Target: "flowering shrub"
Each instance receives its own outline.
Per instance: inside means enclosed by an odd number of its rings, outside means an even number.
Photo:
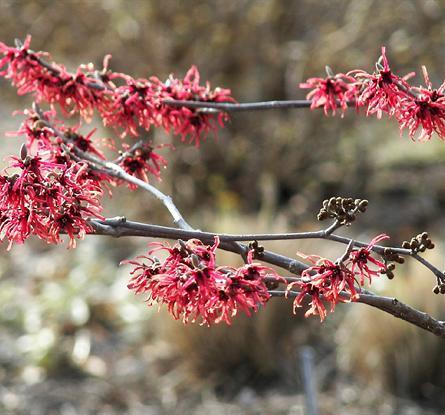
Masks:
[[[256,312],[273,297],[294,297],[294,311],[309,304],[305,316],[318,315],[322,322],[327,316],[326,304],[333,312],[337,303],[360,302],[371,305],[445,338],[445,324],[396,300],[379,296],[363,288],[365,284],[382,275],[393,278],[396,264],[403,264],[405,256],[410,256],[428,268],[436,277],[435,293],[445,293],[445,274],[421,257],[421,253],[435,246],[425,231],[403,243],[401,247],[384,247],[379,244],[389,238],[384,233],[365,243],[333,233],[344,226],[348,226],[367,209],[368,200],[334,197],[324,201],[317,219],[332,221],[329,226],[319,231],[281,234],[221,235],[195,230],[185,220],[171,198],[152,185],[152,178],[159,180],[168,160],[157,152],[172,147],[145,140],[141,132],[154,128],[161,128],[198,147],[205,139],[227,123],[231,111],[283,107],[323,109],[325,114],[345,113],[350,106],[369,115],[394,117],[412,140],[428,141],[434,133],[445,140],[445,81],[437,90],[432,87],[427,71],[423,66],[425,86],[414,87],[408,82],[415,74],[400,77],[391,70],[384,46],[373,74],[360,69],[337,75],[327,66],[327,78],[314,77],[299,85],[310,90],[305,101],[290,101],[237,104],[228,89],[210,87],[209,83],[201,84],[198,69],[193,65],[182,80],[171,75],[163,82],[154,76],[142,80],[110,70],[110,56],[106,56],[100,71],[91,64],[79,66],[75,72],[69,72],[64,65],[53,63],[48,53],[31,51],[31,36],[23,42],[13,47],[0,43],[0,76],[9,79],[20,95],[32,94],[34,106],[22,112],[24,119],[19,129],[9,135],[26,137],[19,156],[11,156],[9,164],[0,177],[0,239],[9,241],[8,249],[34,235],[52,244],[63,242],[61,235],[68,235],[68,248],[74,248],[77,240],[90,233],[118,236],[135,235],[179,240],[173,246],[163,243],[154,244],[147,255],[122,262],[133,267],[128,288],[136,293],[145,295],[148,305],[164,304],[175,319],[209,325],[225,321],[228,325],[240,310],[248,315]],[[127,185],[131,189],[142,188],[161,201],[173,217],[176,228],[129,221],[125,217],[107,219],[102,216],[101,197],[105,189],[111,196],[113,186]],[[298,254],[310,264],[265,250],[257,241],[317,238],[345,244],[347,248],[340,258],[332,260],[315,255]],[[113,127],[120,140],[95,140],[95,129],[85,134],[80,132],[83,124],[91,121],[97,114],[105,126]],[[245,264],[239,267],[217,264],[216,249],[225,249],[239,254]],[[106,158],[106,152],[116,152],[114,160]],[[140,137],[138,142],[125,141],[129,136]],[[167,255],[162,261],[153,255],[160,252]],[[281,268],[280,273],[263,262]]]

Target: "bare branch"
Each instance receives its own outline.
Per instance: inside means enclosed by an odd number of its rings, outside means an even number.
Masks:
[[[357,302],[369,305],[390,314],[395,317],[405,321],[434,334],[439,337],[445,338],[445,321],[438,320],[426,313],[418,310],[408,305],[401,302],[395,298],[379,296],[366,290],[366,293],[361,293],[357,301]],[[292,298],[298,296],[299,292],[293,290],[288,292],[279,290],[274,290],[269,293],[275,297],[288,297]],[[347,299],[347,294],[340,294],[346,297]]]

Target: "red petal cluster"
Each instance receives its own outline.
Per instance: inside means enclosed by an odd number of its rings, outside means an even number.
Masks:
[[[49,128],[46,124],[34,110],[27,109],[22,113],[26,117],[17,131],[7,133],[8,136],[25,136],[26,140],[25,144],[29,152],[40,152],[45,151],[60,156],[62,153],[62,139],[55,132],[53,128]],[[92,137],[97,130],[94,129],[84,136],[79,133],[80,125],[73,127],[66,127],[63,122],[55,118],[57,113],[53,110],[44,112],[44,117],[53,126],[57,128],[59,132],[65,136],[65,144],[69,150],[79,150],[85,153],[89,153],[103,160],[106,159],[104,155],[92,141]]]
[[[386,264],[382,261],[375,258],[371,255],[372,250],[377,243],[389,239],[389,236],[385,234],[380,234],[371,240],[368,246],[358,249],[352,250],[349,255],[348,264],[352,273],[354,274],[355,278],[359,277],[358,284],[363,287],[366,278],[371,283],[372,278],[380,275],[382,270],[386,270]],[[377,269],[373,269],[372,266],[377,267]]]
[[[364,285],[365,279],[368,279],[370,283],[372,278],[377,276],[387,267],[384,263],[372,257],[371,252],[375,245],[379,242],[389,238],[384,233],[374,238],[366,247],[358,249],[352,250],[346,260],[342,261],[332,262],[331,260],[314,255],[308,256],[302,254],[298,254],[314,264],[302,272],[300,280],[290,283],[287,288],[288,293],[292,288],[297,287],[299,292],[294,301],[294,314],[297,308],[302,307],[305,297],[309,296],[311,300],[309,309],[306,311],[305,316],[318,315],[322,321],[326,318],[327,312],[325,302],[331,305],[330,311],[333,312],[336,305],[340,302],[345,302],[358,301],[360,288]],[[373,269],[371,265],[378,266],[377,270]]]
[[[379,119],[385,114],[398,120],[401,134],[406,127],[410,139],[420,141],[428,141],[434,132],[443,140],[445,140],[445,82],[437,89],[433,89],[425,67],[422,67],[426,86],[415,87],[409,84],[408,80],[416,74],[411,73],[403,77],[397,75],[392,72],[386,54],[386,49],[382,46],[382,54],[376,65],[376,71],[371,74],[363,70],[354,70],[344,74],[331,75],[326,78],[311,78],[305,83],[300,84],[300,88],[308,88],[312,89],[306,97],[312,101],[311,108],[323,107],[326,115],[330,111],[335,114],[336,107],[341,106],[343,115],[349,102],[354,101],[357,108],[364,107],[367,115],[375,114]]]
[[[211,102],[236,102],[231,96],[231,91],[228,89],[217,88],[212,90],[208,81],[204,86],[200,85],[200,75],[196,66],[192,66],[182,81],[170,76],[165,83],[159,81],[155,82],[159,92],[159,105],[155,119],[155,125],[161,125],[168,131],[172,130],[175,135],[179,135],[182,141],[186,141],[189,136],[189,142],[194,142],[198,147],[201,140],[212,131],[216,134],[218,126],[224,127],[224,122],[229,121],[228,113],[220,112],[216,115],[199,109],[194,109],[183,107],[175,107],[163,104],[161,104],[167,100],[198,101]]]
[[[155,147],[150,143],[144,143],[132,150],[127,145],[123,143],[124,151],[119,159],[119,165],[128,173],[142,180],[147,182],[149,181],[148,174],[151,174],[160,181],[161,169],[167,167],[167,160],[153,150],[167,146],[165,145],[159,145]],[[136,185],[128,183],[129,189],[135,189]]]
[[[312,100],[311,109],[323,107],[325,115],[328,115],[330,110],[334,116],[338,107],[342,109],[342,115],[346,110],[349,102],[352,102],[356,100],[359,92],[359,85],[353,77],[341,73],[336,75],[328,76],[325,78],[310,78],[304,83],[300,83],[300,88],[307,89],[313,89],[307,95],[307,99]]]
[[[215,252],[219,245],[219,240],[216,236],[214,245],[209,246],[196,239],[192,239],[186,242],[181,241],[172,247],[159,243],[157,250],[167,251],[168,256],[163,262],[149,257],[139,257],[134,260],[122,261],[135,267],[131,273],[133,277],[127,287],[138,293],[147,293],[149,305],[155,303],[166,304],[169,311],[175,319],[180,319],[184,322],[194,322],[200,319],[202,324],[210,325],[224,321],[229,325],[240,309],[249,315],[267,302],[270,297],[265,281],[266,276],[281,279],[273,270],[258,263],[252,262],[252,251],[248,257],[248,263],[238,268],[216,266],[215,257]],[[149,260],[147,265],[143,260]]]
[[[196,109],[166,105],[165,100],[177,100],[217,102],[234,102],[228,89],[217,88],[212,90],[208,82],[204,85],[200,85],[200,77],[197,68],[193,66],[182,80],[170,76],[165,83],[154,77],[148,79],[135,79],[127,75],[108,71],[109,55],[104,59],[104,69],[97,72],[92,65],[80,66],[75,73],[69,73],[63,65],[46,63],[42,58],[50,59],[49,55],[42,52],[34,52],[29,49],[31,39],[29,35],[22,46],[10,47],[0,42],[0,54],[4,55],[0,62],[0,76],[10,79],[17,88],[20,94],[33,93],[36,100],[59,104],[65,113],[70,114],[79,113],[85,120],[90,121],[96,108],[107,126],[112,126],[120,130],[123,137],[127,134],[138,136],[138,127],[148,130],[151,126],[162,127],[167,131],[180,136],[182,141],[194,142],[197,146],[210,133],[216,133],[218,126],[222,127],[229,118],[227,113],[219,112],[215,114]]]
[[[24,44],[19,47],[10,47],[0,42],[0,52],[5,55],[0,61],[0,75],[11,80],[13,85],[17,87],[19,95],[33,93],[37,102],[58,103],[65,113],[70,114],[79,112],[84,119],[90,120],[96,107],[100,108],[107,105],[108,100],[104,97],[109,93],[105,88],[97,88],[91,87],[97,83],[92,74],[93,68],[79,67],[74,75],[69,73],[63,65],[53,64],[51,66],[43,64],[42,57],[49,57],[49,55],[42,52],[34,52],[29,49],[31,37],[27,36]]]
[[[21,244],[31,235],[36,235],[50,243],[61,243],[61,234],[68,234],[70,239],[69,247],[75,247],[76,242],[75,238],[83,238],[85,234],[92,230],[87,217],[103,218],[100,214],[101,208],[99,198],[102,193],[99,183],[89,177],[86,165],[81,163],[58,164],[53,161],[44,161],[40,155],[33,157],[24,155],[23,159],[12,157],[10,166],[5,170],[5,174],[10,169],[18,170],[17,174],[0,176],[0,207],[1,211],[0,226],[0,240],[9,239],[9,250],[13,243]]]

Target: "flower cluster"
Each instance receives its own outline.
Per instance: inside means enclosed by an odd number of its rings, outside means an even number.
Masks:
[[[92,64],[80,66],[75,73],[68,72],[64,66],[56,63],[48,63],[42,59],[50,60],[50,56],[42,52],[34,52],[29,49],[31,38],[29,35],[23,44],[16,47],[10,47],[0,42],[0,54],[4,54],[0,61],[0,76],[10,79],[20,94],[33,93],[37,102],[47,102],[51,104],[58,103],[66,115],[79,113],[83,119],[90,122],[95,108],[101,116],[105,125],[121,130],[121,136],[128,134],[139,136],[138,127],[148,130],[151,126],[162,127],[168,132],[172,131],[184,141],[189,137],[189,141],[199,145],[200,141],[209,133],[217,131],[218,125],[222,127],[229,117],[225,112],[211,113],[184,107],[175,107],[165,103],[169,100],[176,100],[218,102],[234,102],[228,89],[217,88],[212,90],[208,82],[204,86],[200,85],[200,77],[197,68],[193,66],[182,80],[171,76],[164,83],[154,76],[149,79],[135,79],[128,75],[114,72],[108,69],[110,54],[104,58],[104,67],[101,71],[95,70]]]
[[[334,116],[338,107],[341,107],[342,116],[348,107],[348,103],[353,102],[357,99],[359,91],[359,83],[352,77],[341,73],[335,75],[330,73],[330,69],[328,69],[329,75],[325,78],[316,77],[314,78],[310,78],[305,82],[299,84],[300,88],[307,89],[312,89],[307,95],[307,99],[311,99],[311,109],[323,107],[325,115],[328,115],[330,110]]]
[[[94,129],[84,136],[79,133],[80,125],[69,127],[65,126],[64,123],[56,118],[56,112],[53,110],[47,111],[40,115],[34,109],[27,109],[22,112],[25,118],[21,125],[17,131],[7,133],[8,136],[23,136],[26,138],[25,145],[29,152],[44,152],[51,153],[55,158],[59,157],[63,153],[62,144],[66,146],[68,150],[74,151],[78,150],[84,153],[88,153],[104,160],[105,156],[97,147],[92,138],[97,129]],[[64,137],[59,136],[58,133]]]
[[[326,318],[327,313],[325,302],[329,303],[331,306],[330,312],[334,311],[336,305],[340,302],[352,302],[358,300],[360,287],[364,285],[365,279],[371,282],[372,278],[377,276],[386,270],[385,263],[371,256],[372,248],[382,240],[388,239],[388,235],[382,234],[376,237],[365,247],[351,250],[345,260],[339,260],[333,263],[331,260],[315,255],[309,256],[298,254],[314,264],[302,272],[300,280],[290,283],[287,288],[287,294],[296,286],[299,292],[294,301],[294,314],[298,307],[302,307],[305,297],[310,296],[310,306],[304,315],[307,317],[311,315],[319,315],[321,322]],[[374,265],[378,269],[373,269]]]
[[[106,106],[108,101],[105,96],[109,92],[104,88],[91,87],[97,83],[91,72],[94,68],[88,67],[79,67],[74,75],[69,73],[63,65],[58,64],[46,65],[41,58],[49,58],[48,54],[41,52],[33,52],[30,48],[31,37],[27,36],[23,44],[16,47],[10,47],[0,42],[0,51],[4,56],[0,61],[0,76],[10,79],[20,95],[33,93],[37,102],[58,103],[65,113],[70,114],[79,112],[83,118],[90,120],[96,107]]]
[[[184,142],[187,136],[190,137],[189,141],[194,143],[198,146],[201,140],[210,132],[217,132],[218,124],[221,128],[229,118],[228,113],[220,112],[216,115],[197,109],[193,109],[185,107],[175,107],[161,104],[169,100],[193,101],[216,102],[236,102],[230,95],[231,91],[228,89],[224,89],[217,87],[213,91],[207,81],[205,86],[200,86],[200,75],[196,67],[192,66],[182,81],[170,76],[165,83],[158,81],[154,82],[159,92],[159,102],[158,111],[155,117],[155,125],[161,125],[168,131],[172,130],[175,135],[179,135]]]
[[[47,157],[60,164],[67,164],[71,154],[77,155],[86,154],[93,156],[100,160],[105,160],[105,156],[93,141],[94,129],[86,135],[79,134],[80,125],[69,127],[65,126],[62,121],[56,119],[54,110],[46,111],[43,115],[47,122],[43,121],[40,116],[33,110],[25,110],[23,115],[27,116],[17,131],[8,133],[9,136],[25,136],[26,140],[25,144],[29,152],[45,152]],[[147,182],[150,176],[160,179],[161,169],[167,165],[167,160],[153,150],[173,146],[165,145],[159,145],[155,147],[149,143],[143,143],[130,149],[126,143],[122,143],[123,150],[117,162],[126,172]],[[104,183],[122,184],[122,182],[89,168],[89,174]],[[135,186],[130,184],[130,188],[134,190]],[[114,150],[115,146],[109,146]],[[56,132],[63,136],[61,138]]]
[[[270,297],[266,284],[266,277],[278,280],[282,279],[273,270],[258,263],[252,262],[252,252],[249,253],[247,263],[243,266],[238,268],[217,266],[215,260],[215,252],[219,245],[219,239],[215,236],[215,242],[212,246],[206,245],[196,239],[192,239],[186,242],[180,241],[172,247],[162,244],[158,244],[158,248],[148,253],[160,250],[166,251],[168,255],[164,261],[145,256],[122,262],[133,265],[132,278],[127,287],[137,293],[143,293],[148,295],[148,303],[166,304],[169,311],[175,319],[180,319],[184,322],[194,322],[201,318],[201,324],[209,325],[223,321],[229,325],[240,309],[249,315],[267,302]],[[148,259],[148,264],[143,261]]]
[[[72,162],[68,165],[44,160],[44,154],[31,157],[24,150],[21,158],[11,156],[11,162],[9,166],[0,177],[0,240],[9,240],[9,250],[13,243],[21,244],[31,235],[36,235],[50,243],[61,243],[61,234],[67,234],[70,240],[69,247],[76,247],[76,238],[83,238],[92,228],[86,219],[90,217],[103,218],[100,214],[101,208],[99,198],[102,193],[100,185],[97,181],[93,180],[88,173],[86,164]],[[8,174],[10,169],[18,172],[13,174]]]
[[[331,110],[334,114],[337,107],[342,108],[342,115],[348,105],[354,103],[357,108],[365,108],[367,115],[375,114],[380,119],[384,113],[398,121],[401,133],[408,128],[408,135],[412,140],[425,141],[429,140],[434,132],[445,141],[445,81],[437,90],[432,87],[426,68],[422,67],[425,82],[426,86],[413,87],[408,81],[416,74],[411,73],[403,77],[397,75],[392,72],[386,54],[386,49],[382,46],[382,54],[376,65],[376,71],[371,74],[363,70],[354,70],[345,74],[329,75],[326,79],[320,78],[311,78],[305,83],[301,83],[299,87],[312,89],[306,97],[312,101],[311,108],[323,107],[326,114]]]
[[[124,151],[123,151],[119,160],[119,165],[128,173],[144,181],[148,182],[149,180],[148,173],[160,180],[161,169],[167,167],[167,160],[153,150],[165,147],[165,145],[159,145],[155,147],[150,143],[144,143],[131,150],[128,145],[123,144]],[[134,189],[137,187],[131,183],[127,183],[130,189]]]

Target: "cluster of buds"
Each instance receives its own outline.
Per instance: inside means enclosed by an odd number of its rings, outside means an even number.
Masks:
[[[405,260],[404,257],[399,254],[392,249],[390,248],[385,248],[383,253],[382,256],[385,261],[386,265],[385,269],[380,272],[387,275],[388,279],[393,279],[394,277],[395,263],[402,264],[406,261]]]
[[[389,280],[390,278],[390,280],[394,278],[395,263],[387,263],[386,266],[386,268],[381,270],[380,273],[386,275]]]
[[[430,238],[427,232],[422,232],[424,233],[419,234],[414,237],[409,241],[403,241],[402,246],[402,247],[406,249],[410,249],[413,253],[424,252],[428,249],[433,249],[435,246],[431,239]]]
[[[258,241],[254,240],[256,241],[251,242],[248,244],[249,250],[253,251],[253,258],[262,258],[264,255],[264,247],[261,245],[259,245]]]
[[[323,206],[318,213],[317,218],[320,221],[330,218],[336,219],[341,225],[348,225],[353,222],[356,218],[357,213],[361,212],[362,213],[366,211],[369,201],[362,199],[358,199],[338,197],[332,197],[323,201]]]

